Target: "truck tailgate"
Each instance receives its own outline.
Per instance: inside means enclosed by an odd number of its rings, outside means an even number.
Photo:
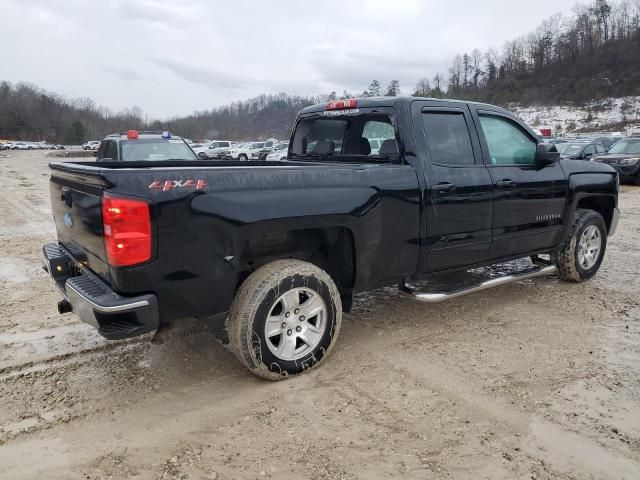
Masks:
[[[58,169],[52,166],[52,172],[50,180],[50,194],[52,211],[60,244],[69,250],[75,259],[103,278],[106,282],[110,284],[109,270],[107,262],[103,234],[103,225],[101,209],[101,199],[105,184],[99,175],[85,172],[73,172],[72,167]]]

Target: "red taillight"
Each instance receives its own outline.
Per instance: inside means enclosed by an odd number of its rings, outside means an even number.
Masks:
[[[149,207],[146,202],[122,198],[109,197],[105,196],[102,200],[102,208],[104,240],[107,259],[109,264],[116,267],[130,266],[146,262],[151,259],[152,240]]]
[[[130,140],[134,140],[139,138],[139,134],[137,130],[128,130],[127,134],[127,138]]]
[[[357,104],[357,99],[347,99],[343,100],[332,101],[327,104],[326,110],[332,110],[347,109],[356,108]]]

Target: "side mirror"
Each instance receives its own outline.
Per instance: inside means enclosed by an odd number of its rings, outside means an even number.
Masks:
[[[557,150],[555,144],[542,143],[538,143],[536,149],[536,153],[535,158],[536,162],[543,165],[550,164],[557,162],[560,158],[560,154]]]

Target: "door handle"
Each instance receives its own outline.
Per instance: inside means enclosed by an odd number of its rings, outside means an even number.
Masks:
[[[500,188],[512,188],[516,186],[516,182],[510,179],[504,179],[497,182],[496,181],[496,186]]]
[[[443,182],[432,186],[431,188],[433,191],[437,191],[441,193],[451,193],[455,191],[456,187],[455,185],[447,182]]]

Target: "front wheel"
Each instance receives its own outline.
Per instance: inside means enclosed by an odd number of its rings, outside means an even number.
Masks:
[[[607,239],[607,229],[602,216],[596,211],[584,209],[577,209],[569,237],[563,247],[554,257],[558,270],[558,276],[563,280],[575,282],[583,282],[593,277],[599,269],[605,254]]]
[[[244,154],[242,154],[238,156],[238,160],[241,161],[247,161],[248,159],[248,157]]]
[[[338,336],[342,318],[342,307],[339,293],[331,277],[321,269],[309,263],[296,260],[278,260],[263,266],[250,275],[237,292],[229,314],[228,323],[228,332],[231,348],[242,363],[257,376],[277,381],[289,375],[300,374],[320,364],[331,350]]]

